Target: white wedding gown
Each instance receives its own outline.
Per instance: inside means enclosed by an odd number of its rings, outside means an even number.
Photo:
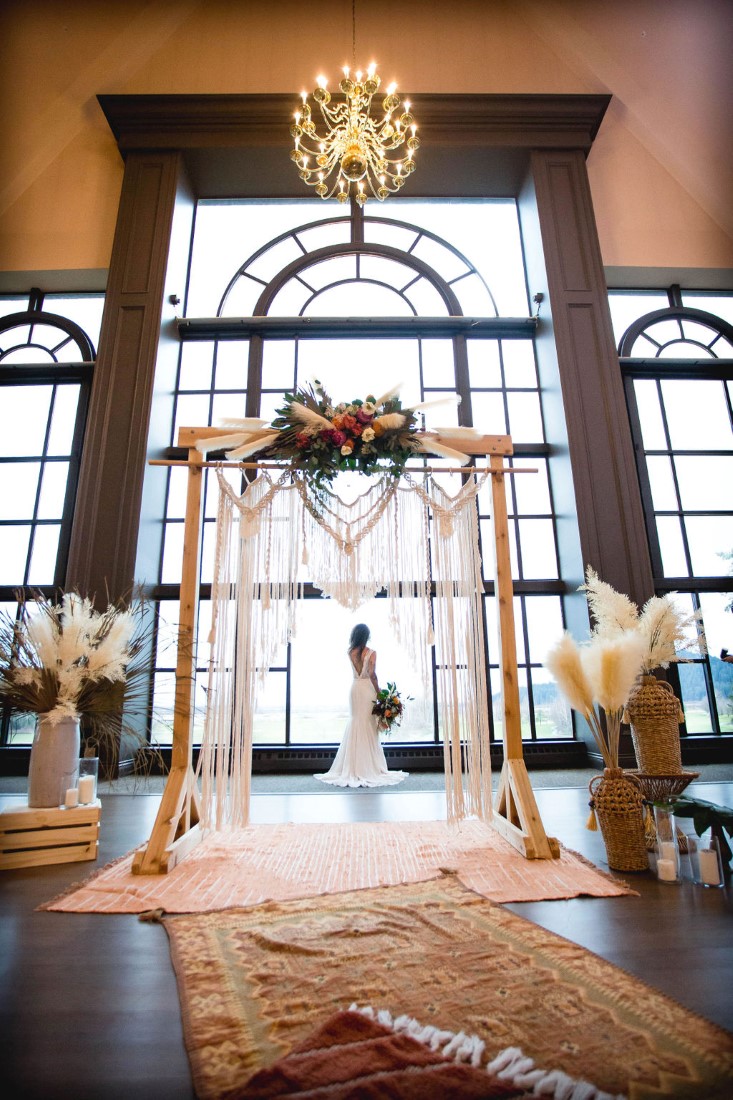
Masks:
[[[377,716],[371,713],[376,696],[376,692],[369,676],[370,667],[374,666],[376,658],[374,651],[364,648],[360,673],[352,664],[354,677],[351,688],[350,701],[350,718],[336,756],[328,773],[317,774],[313,777],[331,785],[343,787],[370,787],[394,785],[403,781],[410,774],[402,771],[389,771],[379,737]]]

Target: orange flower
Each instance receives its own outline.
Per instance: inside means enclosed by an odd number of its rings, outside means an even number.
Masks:
[[[340,415],[333,416],[332,423],[333,427],[337,429],[341,429],[344,425],[344,417]]]
[[[373,421],[371,426],[374,432],[375,436],[379,437],[383,434],[385,430],[383,426],[380,424],[379,420]]]

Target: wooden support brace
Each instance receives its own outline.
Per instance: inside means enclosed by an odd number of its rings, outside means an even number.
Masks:
[[[492,825],[528,859],[559,858],[560,848],[557,840],[546,836],[523,759],[516,647],[508,521],[503,460],[500,455],[492,454],[490,458],[493,524],[494,528],[496,569],[495,578],[502,677],[502,695],[504,726],[504,762],[492,817]]]
[[[135,874],[164,874],[202,838],[199,828],[199,801],[192,765],[195,673],[195,648],[198,616],[199,572],[202,532],[202,469],[197,463],[204,459],[201,453],[191,446],[189,460],[182,568],[171,769],[150,838],[134,857],[132,869]]]

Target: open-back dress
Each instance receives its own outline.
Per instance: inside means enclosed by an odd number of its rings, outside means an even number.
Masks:
[[[378,717],[371,713],[376,697],[375,689],[370,677],[376,662],[376,652],[365,647],[362,654],[361,668],[357,668],[352,658],[353,679],[350,696],[350,718],[333,764],[328,772],[313,776],[318,780],[335,786],[348,787],[370,787],[396,785],[405,779],[409,773],[389,770],[380,740],[378,728]]]

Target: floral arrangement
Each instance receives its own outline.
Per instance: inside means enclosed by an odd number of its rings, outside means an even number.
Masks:
[[[379,717],[378,727],[385,732],[391,732],[393,726],[400,726],[404,710],[404,706],[401,695],[397,689],[396,684],[388,682],[387,687],[379,690],[371,713]],[[405,701],[409,701],[411,697],[407,696]]]
[[[138,629],[142,622],[142,604],[133,609],[110,604],[104,612],[96,611],[89,600],[76,593],[66,593],[57,605],[40,594],[22,604],[17,621],[5,612],[0,615],[0,702],[14,710],[45,715],[52,725],[66,717],[90,719],[92,730],[117,718],[136,686],[142,687],[145,662],[139,659],[145,647],[145,632]]]
[[[399,397],[399,385],[377,398],[372,394],[337,403],[333,401],[318,379],[312,383],[283,395],[283,403],[270,423],[252,418],[222,421],[222,426],[231,429],[231,434],[198,440],[195,446],[204,453],[215,450],[226,450],[229,458],[242,459],[255,455],[271,459],[288,461],[293,468],[302,470],[317,489],[328,487],[339,472],[354,471],[365,474],[383,471],[393,477],[399,477],[409,459],[417,452],[435,454],[463,465],[468,462],[468,455],[438,443],[434,437],[417,430],[418,413],[432,406],[459,403],[460,395],[452,394],[404,408]],[[478,436],[477,429],[465,427],[436,428],[457,438]]]
[[[675,594],[649,598],[641,610],[627,597],[599,578],[589,565],[586,570],[586,583],[579,589],[586,592],[589,608],[595,621],[593,635],[599,638],[612,638],[627,631],[634,631],[643,639],[645,648],[640,671],[649,674],[657,667],[668,668],[670,663],[684,661],[679,648],[706,653],[706,643],[700,624],[700,612],[688,613],[680,609],[675,600]]]
[[[315,380],[313,385],[284,395],[284,405],[278,409],[272,425],[279,433],[277,440],[266,452],[270,457],[287,458],[294,467],[306,470],[318,484],[329,483],[339,471],[352,470],[370,473],[383,466],[392,476],[399,476],[408,460],[418,448],[415,434],[417,415],[415,409],[403,409],[399,398],[394,390],[377,399],[372,395],[334,404],[319,381]]]

